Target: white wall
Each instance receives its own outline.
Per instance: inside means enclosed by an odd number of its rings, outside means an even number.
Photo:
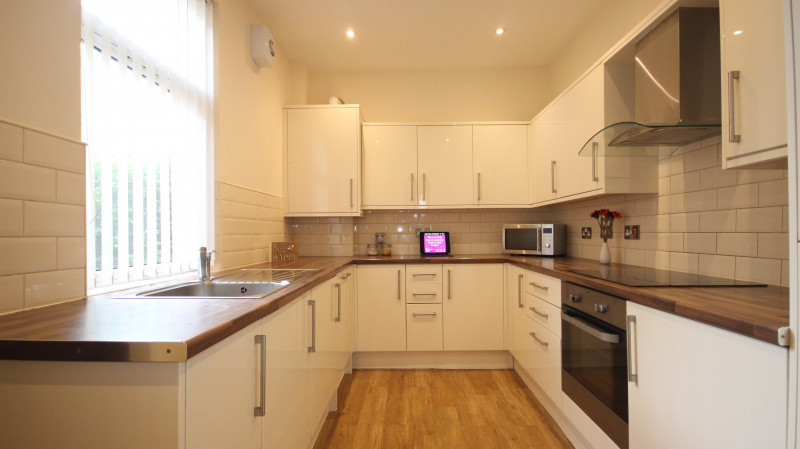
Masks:
[[[525,68],[512,69],[491,69],[416,71],[312,72],[309,81],[309,99],[311,104],[327,103],[330,96],[341,97],[346,103],[361,104],[364,120],[369,122],[450,121],[529,121],[548,101],[545,69]]]

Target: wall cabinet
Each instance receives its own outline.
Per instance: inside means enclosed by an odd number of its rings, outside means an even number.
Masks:
[[[448,351],[469,350],[502,350],[504,346],[503,279],[503,266],[499,264],[446,264],[442,266],[444,279],[443,320],[444,350]]]
[[[289,106],[284,108],[286,181],[286,216],[357,216],[360,212],[360,164],[361,132],[359,107],[355,105],[323,105],[319,106]]]
[[[502,124],[450,125],[416,125],[372,124],[363,126],[363,177],[364,181],[363,206],[367,208],[432,207],[492,207],[528,205],[527,124]]]
[[[635,318],[635,324],[629,325],[628,334],[632,344],[632,369],[638,380],[628,384],[630,449],[648,448],[705,447],[746,448],[758,447],[785,448],[788,351],[784,348],[633,303],[627,302],[627,314]]]
[[[595,133],[606,125],[633,117],[633,65],[607,63],[599,65],[544,109],[531,123],[529,130],[530,171],[531,175],[530,197],[533,204],[538,204],[595,195],[618,193],[658,193],[657,157],[653,156],[607,156],[604,149],[605,142],[598,137],[589,155],[579,156],[579,151]]]
[[[720,16],[722,80],[722,168],[743,167],[757,165],[761,168],[785,168],[787,161],[787,139],[783,3],[775,1],[759,3],[757,13],[753,13],[753,3],[745,0],[720,0]]]
[[[391,265],[361,265],[357,267],[358,284],[357,289],[357,351],[406,351],[406,313],[405,290],[405,265]]]

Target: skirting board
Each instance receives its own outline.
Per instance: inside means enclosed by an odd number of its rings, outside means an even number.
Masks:
[[[511,369],[513,365],[513,359],[509,352],[504,351],[446,351],[424,352],[357,352],[353,354],[352,363],[353,369]]]

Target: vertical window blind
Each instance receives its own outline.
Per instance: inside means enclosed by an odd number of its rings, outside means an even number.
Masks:
[[[93,292],[135,282],[183,273],[196,269],[198,247],[209,246],[210,222],[207,196],[210,168],[211,80],[211,8],[201,0],[82,0],[82,119],[83,137],[87,144],[87,288]]]

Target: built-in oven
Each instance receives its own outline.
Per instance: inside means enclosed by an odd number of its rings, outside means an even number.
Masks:
[[[562,391],[622,449],[628,449],[628,387],[626,327],[626,309],[625,300],[575,284],[564,282],[562,286]]]

